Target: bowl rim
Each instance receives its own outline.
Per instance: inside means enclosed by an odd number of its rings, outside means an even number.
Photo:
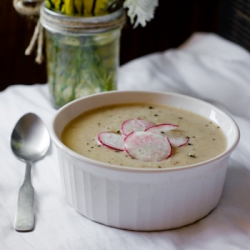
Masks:
[[[131,90],[112,90],[114,91],[103,92],[79,98],[70,102],[59,109],[54,116],[50,125],[50,131],[51,137],[56,146],[64,152],[70,156],[84,163],[88,163],[97,167],[125,172],[155,173],[162,172],[172,172],[186,170],[195,168],[199,168],[206,165],[211,164],[215,162],[220,161],[229,156],[233,151],[239,142],[240,138],[240,131],[238,126],[234,119],[226,112],[222,110],[214,105],[207,102],[201,99],[186,95],[172,92],[164,91],[165,92],[159,91]],[[72,150],[62,143],[56,134],[54,129],[54,125],[58,116],[59,116],[61,112],[70,106],[74,105],[75,103],[80,102],[84,99],[92,98],[96,96],[113,94],[115,93],[134,93],[157,94],[163,94],[170,95],[174,97],[183,98],[192,100],[197,101],[201,103],[206,106],[208,106],[227,117],[230,121],[235,130],[236,135],[235,140],[230,147],[220,154],[208,160],[184,166],[163,168],[141,168],[126,166],[121,166],[110,164],[95,160],[79,154]]]

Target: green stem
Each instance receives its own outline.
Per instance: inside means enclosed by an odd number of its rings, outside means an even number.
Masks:
[[[80,44],[79,49],[76,58],[76,74],[74,86],[72,88],[72,99],[73,101],[76,97],[76,88],[77,86],[80,82],[81,76],[82,60],[82,56],[83,50]]]
[[[53,43],[54,51],[53,49],[54,53],[54,68],[52,72],[54,73],[52,88],[53,90],[53,95],[56,95],[56,84],[57,74],[56,74],[58,54],[58,40],[56,37],[54,40],[54,45]],[[56,101],[56,98],[55,99]]]
[[[95,15],[95,8],[97,0],[94,0],[93,3],[91,11],[91,13],[94,17]]]

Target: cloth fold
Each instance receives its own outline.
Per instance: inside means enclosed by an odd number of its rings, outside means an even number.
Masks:
[[[205,250],[224,249],[249,249],[250,243],[250,165],[249,161],[250,149],[250,110],[250,53],[241,47],[214,34],[204,33],[196,33],[181,46],[177,49],[171,49],[161,53],[154,53],[132,61],[123,66],[119,70],[118,89],[123,90],[136,90],[134,89],[169,91],[193,96],[212,103],[228,112],[238,123],[241,133],[241,139],[229,162],[228,171],[222,196],[219,205],[207,216],[194,224],[173,230],[157,232],[135,232],[111,228],[91,221],[79,214],[68,204],[63,195],[59,171],[56,148],[52,145],[48,155],[43,159],[35,163],[32,169],[32,182],[35,189],[35,202],[36,226],[34,231],[29,233],[18,233],[13,228],[18,192],[24,178],[25,164],[13,156],[10,147],[10,136],[15,123],[24,113],[33,112],[39,115],[50,129],[53,116],[56,112],[50,101],[49,90],[47,84],[35,84],[31,86],[18,85],[10,87],[0,93],[0,142],[1,156],[0,181],[0,249],[7,250],[45,250],[76,250],[80,249],[97,250],[129,250],[133,249],[144,250],[160,250],[164,249],[173,250],[185,249],[190,250],[201,249]]]

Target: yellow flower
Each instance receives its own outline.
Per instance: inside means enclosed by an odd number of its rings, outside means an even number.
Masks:
[[[95,16],[105,14],[107,13],[107,4],[111,1],[109,0],[83,0],[84,4],[84,16]]]
[[[74,0],[64,0],[65,2],[65,14],[68,15],[73,15],[74,13]]]
[[[76,11],[78,15],[83,15],[83,8],[84,10],[83,0],[74,0],[75,11]]]

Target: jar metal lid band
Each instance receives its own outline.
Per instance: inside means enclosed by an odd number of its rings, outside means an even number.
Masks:
[[[53,14],[53,12],[49,10],[43,5],[41,8],[40,17],[40,21],[43,26],[48,30],[52,32],[56,32],[66,34],[71,33],[75,34],[84,33],[97,33],[110,30],[124,25],[126,21],[126,15],[123,9],[109,15],[106,15],[105,18],[100,16],[100,17],[83,18],[79,17],[71,17],[56,13]]]

